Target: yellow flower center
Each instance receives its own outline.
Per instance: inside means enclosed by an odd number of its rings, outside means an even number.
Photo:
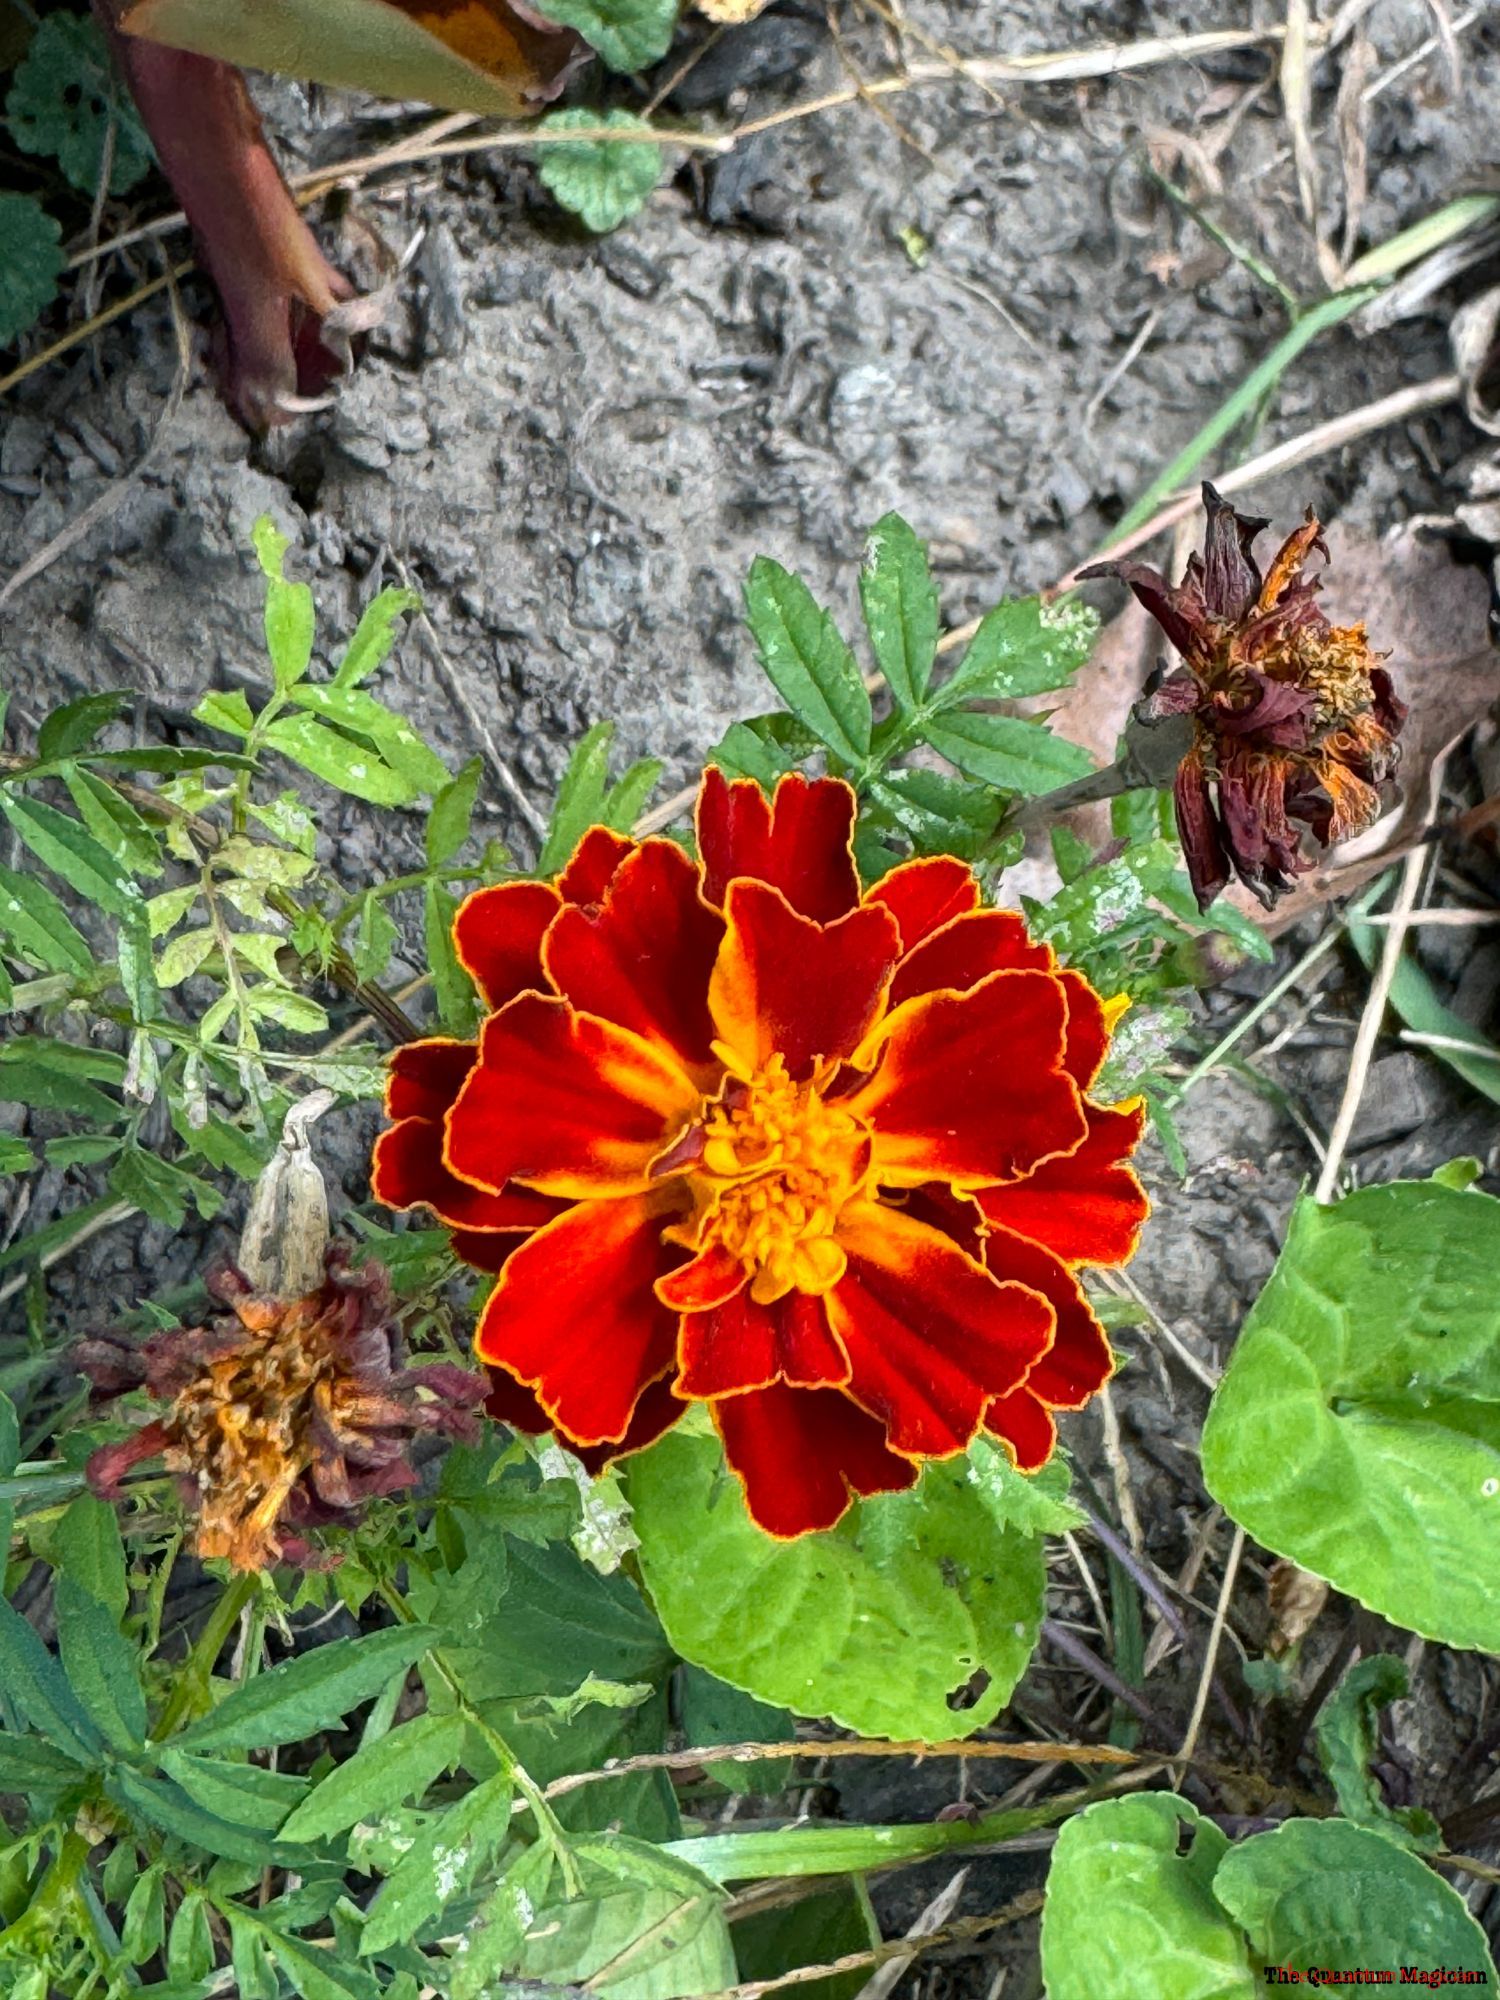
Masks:
[[[749,1277],[751,1299],[766,1305],[793,1291],[824,1294],[843,1276],[847,1258],[834,1237],[844,1207],[863,1190],[869,1178],[870,1142],[866,1128],[849,1112],[823,1098],[819,1085],[826,1077],[797,1082],[788,1077],[783,1059],[775,1055],[763,1069],[748,1078],[732,1074],[702,1120],[703,1148],[687,1172],[696,1215],[690,1230],[692,1247],[701,1250],[717,1243],[740,1261]]]

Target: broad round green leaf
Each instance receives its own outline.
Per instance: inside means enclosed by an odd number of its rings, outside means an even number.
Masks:
[[[1445,1968],[1486,1973],[1491,1992],[1498,1977],[1483,1934],[1455,1889],[1412,1854],[1385,1837],[1340,1819],[1291,1821],[1275,1831],[1255,1836],[1232,1849],[1213,1876],[1215,1897],[1249,1935],[1257,1964],[1349,1971],[1360,1969]]]
[[[1399,1625],[1455,1646],[1500,1650],[1500,1297],[1500,1201],[1424,1181],[1358,1191],[1333,1207],[1300,1201],[1281,1256],[1245,1325],[1204,1427],[1201,1459],[1209,1492],[1260,1544],[1325,1579]]]
[[[662,156],[658,146],[645,135],[548,146],[540,151],[538,171],[543,182],[561,206],[577,216],[589,230],[598,233],[611,231],[643,208],[660,180]],[[625,134],[649,135],[648,122],[620,109],[602,113],[576,108],[549,114],[541,128],[546,131],[605,128]]]
[[[1248,2000],[1258,1991],[1242,1934],[1216,1901],[1211,1884],[1228,1846],[1225,1836],[1183,1799],[1164,1793],[1101,1801],[1066,1823],[1059,1833],[1048,1878],[1041,1939],[1043,1975],[1050,2000]],[[1179,1853],[1180,1828],[1192,1830],[1191,1847]]]
[[[931,1464],[913,1492],[861,1502],[833,1531],[775,1542],[752,1523],[716,1439],[677,1431],[629,1462],[628,1484],[643,1576],[669,1638],[684,1657],[737,1687],[806,1715],[828,1715],[863,1734],[945,1741],[988,1724],[1006,1703],[1034,1648],[1042,1612],[1044,1573],[1041,1534],[1076,1519],[1057,1495],[1055,1476],[1028,1480],[1013,1472],[1003,1452],[980,1441],[965,1458]],[[970,1706],[958,1705],[977,1675],[984,1679]]]
[[[65,265],[59,225],[31,196],[0,192],[0,255],[6,274],[6,284],[0,295],[0,347],[7,346],[28,330],[54,301]]]

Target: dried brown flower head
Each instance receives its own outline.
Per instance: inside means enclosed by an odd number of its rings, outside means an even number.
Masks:
[[[195,1545],[199,1556],[227,1558],[238,1569],[259,1570],[281,1560],[307,1567],[325,1564],[302,1534],[310,1526],[354,1521],[366,1501],[416,1483],[407,1449],[418,1432],[435,1431],[469,1442],[479,1434],[477,1411],[489,1389],[485,1378],[447,1363],[403,1368],[387,1273],[375,1262],[351,1271],[341,1246],[331,1246],[321,1287],[295,1299],[256,1294],[238,1270],[221,1270],[208,1280],[210,1292],[230,1309],[202,1326],[156,1333],[139,1346],[114,1334],[78,1343],[72,1360],[104,1398],[138,1388],[165,1408],[128,1439],[94,1452],[86,1468],[90,1486],[104,1498],[118,1498],[124,1473],[144,1459],[160,1456],[199,1519]]]
[[[1199,905],[1205,909],[1234,873],[1269,907],[1331,845],[1370,826],[1381,810],[1381,787],[1397,767],[1397,737],[1407,712],[1367,640],[1364,624],[1334,627],[1316,603],[1322,579],[1302,575],[1310,553],[1329,554],[1314,513],[1286,540],[1263,577],[1251,551],[1267,520],[1240,515],[1207,483],[1202,490],[1209,521],[1203,554],[1190,557],[1182,584],[1173,586],[1154,568],[1131,562],[1106,562],[1081,572],[1082,576],[1115,576],[1127,583],[1180,653],[1183,664],[1148,693],[1135,712],[1146,723],[1191,714],[1195,740],[1178,769],[1174,790],[1178,828]]]

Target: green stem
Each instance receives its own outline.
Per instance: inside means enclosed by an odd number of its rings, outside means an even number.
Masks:
[[[1114,528],[1100,556],[1154,515],[1163,502],[1187,483],[1209,457],[1251,412],[1304,350],[1323,333],[1351,316],[1383,291],[1383,284],[1371,283],[1327,297],[1301,314],[1263,360],[1255,367],[1173,461],[1152,482]]]
[[[238,1572],[226,1587],[192,1649],[153,1733],[157,1743],[171,1735],[184,1720],[191,1708],[206,1695],[213,1666],[257,1588],[259,1579],[255,1572]]]
[[[466,1694],[459,1676],[437,1648],[425,1655],[448,1690],[459,1712],[486,1744],[502,1770],[531,1809],[541,1837],[552,1850],[558,1862],[569,1896],[578,1895],[581,1885],[565,1832],[541,1789],[526,1770],[499,1732],[489,1723]],[[384,1579],[379,1586],[380,1597],[403,1624],[419,1623],[407,1601],[392,1583]]]

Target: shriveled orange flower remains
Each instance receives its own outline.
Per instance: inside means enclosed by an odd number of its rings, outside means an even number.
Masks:
[[[855,798],[844,782],[787,776],[773,798],[709,769],[697,805],[698,863],[671,842],[589,832],[556,883],[512,883],[476,892],[458,912],[456,946],[491,1010],[475,1045],[433,1038],[396,1052],[374,1171],[376,1196],[394,1208],[428,1205],[452,1229],[459,1254],[498,1276],[475,1337],[495,1382],[490,1411],[525,1430],[551,1430],[594,1462],[644,1447],[698,1400],[707,1403],[756,1522],[778,1537],[831,1527],[853,1497],[910,1487],[923,1460],[961,1453],[981,1428],[1004,1440],[1023,1469],[1044,1464],[1055,1444],[1054,1410],[1080,1407],[1111,1373],[1112,1353],[1073,1273],[1078,1263],[1118,1264],[1130,1257],[1148,1205],[1127,1161],[1141,1134],[1140,1108],[1103,1108],[1086,1096],[1107,1049],[1109,1010],[1012,912],[982,908],[972,870],[949,857],[906,862],[862,897],[851,852]]]

